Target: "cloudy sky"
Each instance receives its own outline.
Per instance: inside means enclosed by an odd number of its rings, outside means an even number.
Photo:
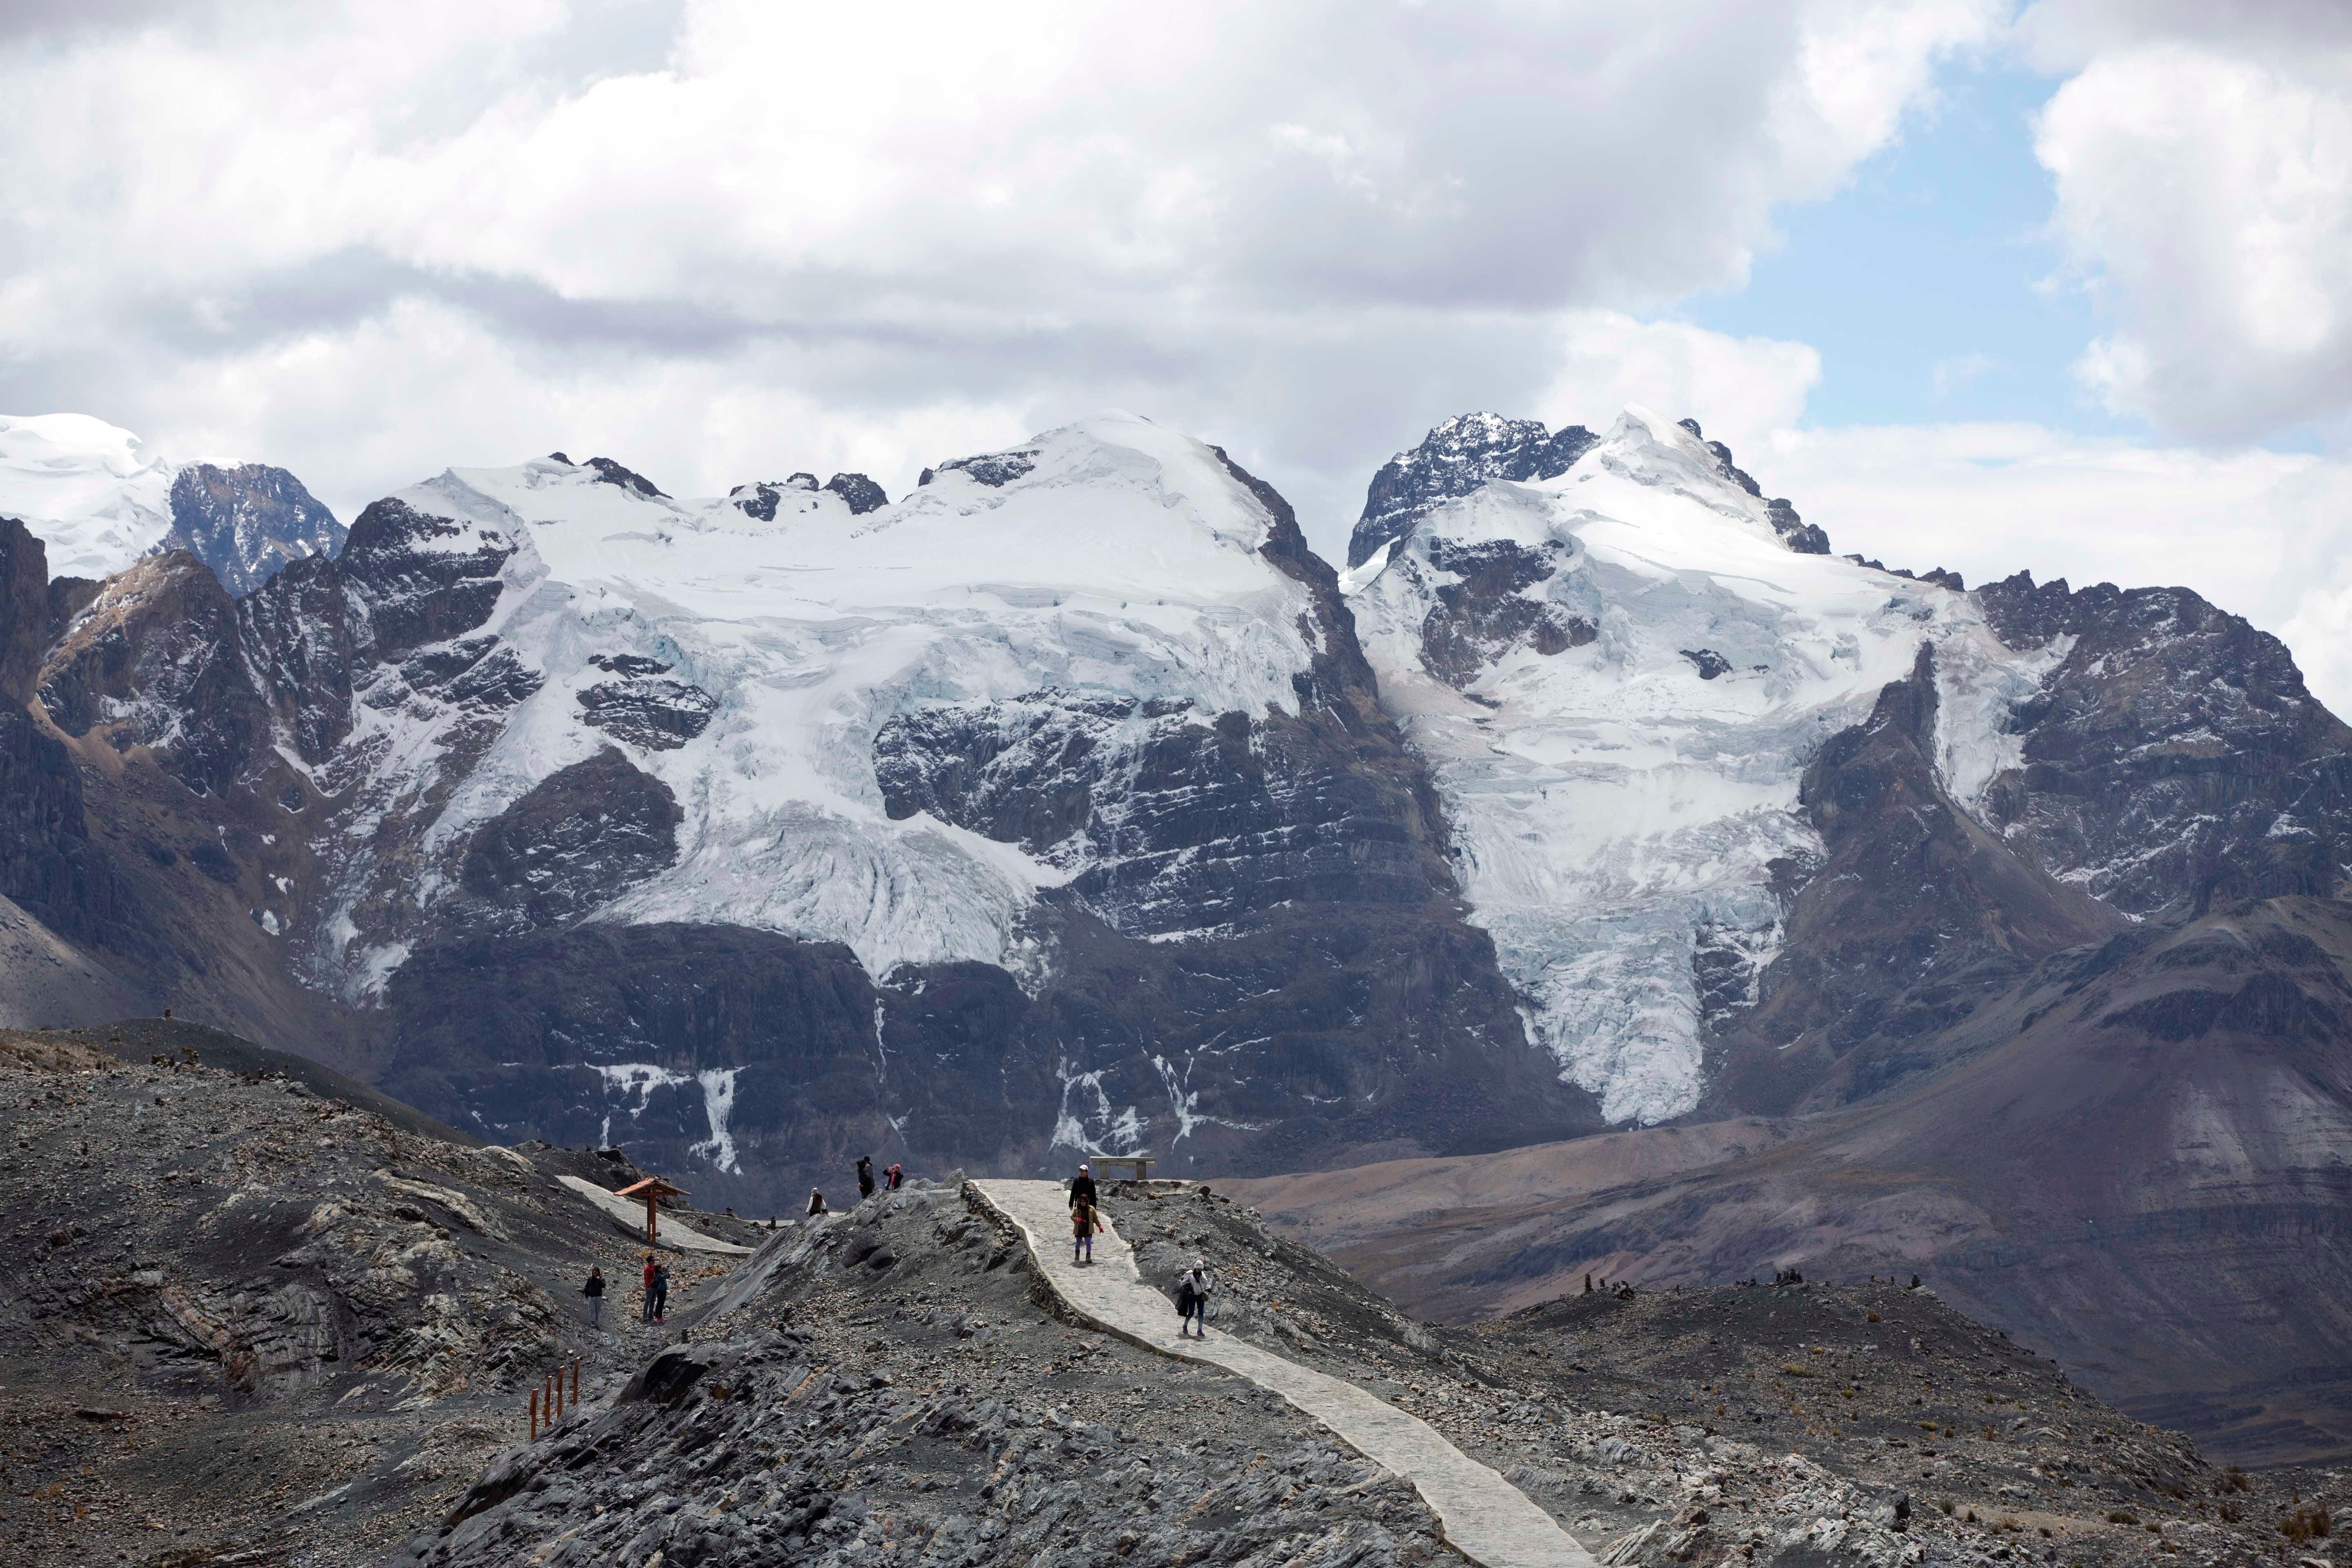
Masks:
[[[1629,399],[1697,418],[1844,548],[1922,568],[2189,584],[2287,637],[2329,700],[2352,711],[2352,14],[2340,0],[1577,0],[1565,4],[800,5],[771,0],[405,0],[404,5],[10,0],[0,10],[0,413],[87,412],[140,432],[158,454],[262,459],[290,467],[341,511],[448,464],[502,463],[554,448],[614,455],[682,494],[805,468],[868,470],[896,495],[923,465],[1117,404],[1222,442],[1295,500],[1318,545],[1338,554],[1372,469],[1441,416],[1468,409],[1602,425]]]

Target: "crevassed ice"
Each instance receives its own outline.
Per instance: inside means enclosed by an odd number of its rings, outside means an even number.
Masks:
[[[2012,655],[1990,634],[1967,595],[1781,545],[1759,500],[1720,476],[1699,441],[1667,420],[1631,407],[1604,439],[1559,479],[1530,484],[1495,483],[1435,512],[1346,584],[1387,706],[1431,764],[1454,825],[1464,890],[1523,1002],[1530,1031],[1613,1121],[1658,1121],[1695,1108],[1703,1088],[1704,1023],[1693,961],[1703,931],[1759,971],[1778,952],[1781,910],[1769,887],[1773,860],[1818,857],[1822,846],[1797,802],[1804,765],[1827,737],[1868,715],[1883,685],[1907,677],[1923,640],[1937,645],[1940,763],[1960,799],[1972,805],[2012,755],[2004,717],[2058,654]],[[1524,593],[1597,628],[1593,642],[1549,657],[1523,645],[1492,658],[1465,694],[1437,679],[1424,664],[1421,634],[1442,587],[1459,579],[1432,563],[1432,541],[1555,548],[1559,570]],[[1730,666],[1705,680],[1692,654],[1706,649]]]
[[[1033,439],[1033,467],[999,487],[951,469],[888,507],[856,518],[830,492],[787,491],[773,521],[752,520],[725,500],[681,501],[595,481],[591,471],[547,459],[502,469],[455,469],[400,494],[415,510],[467,525],[435,547],[471,551],[486,530],[514,544],[496,611],[486,626],[545,679],[478,757],[463,752],[463,776],[444,778],[464,716],[425,699],[361,710],[345,753],[365,771],[357,795],[374,804],[347,826],[352,844],[370,842],[387,814],[431,809],[415,829],[429,863],[452,862],[478,826],[549,774],[613,742],[582,721],[581,690],[614,679],[592,655],[650,658],[717,700],[709,728],[676,750],[631,750],[631,762],[668,784],[683,810],[678,862],[596,914],[601,921],[723,922],[846,943],[877,978],[898,964],[969,959],[1003,965],[1034,987],[1049,966],[1024,918],[1039,891],[1071,873],[926,816],[891,821],[873,775],[874,735],[895,714],[933,703],[1002,700],[1047,688],[1181,700],[1207,714],[1297,708],[1292,676],[1310,666],[1307,592],[1258,554],[1271,526],[1265,510],[1204,445],[1132,416],[1108,412]],[[319,937],[321,967],[356,1001],[381,985],[383,942],[353,940],[379,874],[356,852]]]

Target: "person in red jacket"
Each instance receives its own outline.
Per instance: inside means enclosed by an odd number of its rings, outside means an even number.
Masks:
[[[654,1321],[656,1277],[656,1266],[654,1254],[648,1252],[645,1258],[643,1271],[643,1299],[642,1320],[647,1322]]]

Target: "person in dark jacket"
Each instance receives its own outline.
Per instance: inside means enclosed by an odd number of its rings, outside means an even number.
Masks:
[[[899,1191],[903,1184],[904,1174],[901,1164],[894,1163],[885,1170],[886,1189],[889,1191]]]
[[[583,1294],[586,1300],[590,1324],[593,1328],[600,1323],[602,1303],[605,1289],[605,1280],[599,1267],[592,1266],[592,1271],[583,1286]]]
[[[862,1155],[856,1163],[856,1173],[861,1199],[870,1198],[876,1191],[876,1183],[870,1155]]]
[[[1097,1204],[1097,1187],[1087,1164],[1082,1163],[1070,1187],[1070,1204],[1074,1209],[1082,1203],[1091,1209]]]
[[[806,1213],[810,1216],[824,1215],[829,1212],[821,1190],[812,1189]]]
[[[652,1299],[653,1321],[657,1323],[666,1321],[667,1299],[671,1274],[666,1263],[656,1268]]]

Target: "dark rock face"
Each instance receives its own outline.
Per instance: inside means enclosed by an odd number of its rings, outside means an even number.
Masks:
[[[1678,649],[1681,656],[1691,662],[1702,680],[1713,680],[1730,671],[1732,668],[1729,660],[1713,648]]]
[[[1036,453],[1034,449],[961,458],[942,462],[936,470],[925,469],[925,483],[940,473],[961,472],[983,486],[999,488],[1034,470]]]
[[[667,785],[634,767],[618,751],[608,747],[597,755],[551,774],[477,831],[464,858],[460,880],[466,891],[497,912],[492,921],[502,929],[520,930],[568,923],[637,882],[674,864],[681,811]]]
[[[173,522],[165,547],[186,550],[213,570],[233,597],[248,594],[293,561],[336,554],[346,539],[346,529],[288,470],[257,463],[226,468],[201,463],[179,471],[169,497]]]
[[[147,559],[112,579],[51,651],[38,676],[38,698],[54,724],[77,738],[103,724],[105,742],[119,752],[141,746],[155,751],[165,771],[201,795],[229,791],[268,733],[268,717],[241,658],[235,606],[215,574],[190,553],[176,551]]]
[[[1422,630],[1423,658],[1433,674],[1465,690],[1497,659],[1515,647],[1526,646],[1547,657],[1591,643],[1599,634],[1593,623],[1523,595],[1523,591],[1552,578],[1566,560],[1565,547],[1556,544],[1532,549],[1499,540],[1466,545],[1433,538],[1428,551],[1431,565],[1459,579],[1436,587],[1437,607],[1425,618]]]
[[[647,750],[675,750],[701,733],[716,710],[717,700],[691,683],[644,675],[617,682],[600,683],[583,689],[577,696],[584,722],[632,745]]]
[[[1581,426],[1569,426],[1551,433],[1538,421],[1505,419],[1490,413],[1456,416],[1433,427],[1417,448],[1396,456],[1375,475],[1349,546],[1349,565],[1360,565],[1385,543],[1406,534],[1416,521],[1446,501],[1471,494],[1492,479],[1520,481],[1549,479],[1564,473],[1600,439]]]
[[[746,515],[757,521],[771,522],[774,521],[778,505],[782,497],[782,489],[779,487],[766,482],[735,487],[730,493],[732,503]]]
[[[1714,1093],[1727,1104],[1765,1111],[1786,1110],[1808,1094],[1858,1099],[1943,1059],[1932,1039],[2018,982],[2035,963],[2065,948],[2103,939],[2123,926],[2122,918],[2020,858],[1960,808],[1944,791],[1933,762],[1937,703],[1932,650],[1923,647],[1911,678],[1885,688],[1868,721],[1833,736],[1806,769],[1800,797],[1828,852],[1794,896],[1782,952],[1762,976],[1759,1006],[1742,1017],[1723,1048]]]
[[[860,515],[881,509],[888,504],[888,498],[881,486],[863,473],[835,473],[825,484],[824,489],[842,497],[853,515]]]
[[[1998,781],[1986,805],[1990,820],[2019,850],[2127,914],[2158,919],[2200,913],[2219,901],[2285,895],[2336,896],[2352,859],[2352,731],[2311,697],[2289,652],[2278,640],[2179,587],[2121,591],[2104,584],[2073,594],[2063,581],[2038,587],[2025,573],[1979,591],[1990,622],[2011,647],[2038,647],[2072,637],[2070,651],[2011,721],[2023,739],[2024,765]]]
[[[461,1128],[532,1128],[552,1142],[593,1148],[623,1141],[648,1163],[698,1171],[697,1196],[709,1207],[756,1194],[781,1202],[790,1184],[770,1182],[780,1162],[794,1182],[807,1171],[855,1159],[849,1144],[888,1133],[875,1108],[875,989],[847,949],[731,927],[664,925],[577,928],[452,942],[420,952],[394,975],[387,996],[401,1044],[383,1084],[404,1100],[448,1111]],[[903,1092],[978,1109],[1003,1100],[985,1073],[908,1075]],[[724,1074],[726,1114],[715,1130],[703,1073]]]
[[[609,483],[647,497],[665,497],[666,493],[643,476],[607,458],[596,457],[589,459],[584,466],[594,470],[599,482]]]
[[[54,611],[49,600],[45,546],[18,520],[0,518],[0,704],[15,708],[30,700],[46,647],[53,636]]]
[[[1431,893],[1417,848],[1377,783],[1342,766],[1308,726],[1233,712],[1208,722],[1187,712],[1152,714],[1132,700],[1036,693],[1017,702],[933,709],[887,724],[877,742],[877,773],[893,817],[923,811],[1061,863],[1086,867],[1070,887],[1116,929],[1136,935],[1212,926],[1292,900],[1335,903],[1423,901]]]
[[[498,532],[423,514],[399,500],[384,500],[367,507],[354,526],[342,555],[334,561],[314,558],[289,566],[237,605],[242,638],[267,701],[307,763],[324,763],[350,733],[355,699],[396,705],[415,689],[401,675],[411,670],[425,689],[463,678],[496,648],[496,638],[464,639],[488,620],[501,590],[500,573],[516,547]],[[457,689],[455,700],[514,701],[532,679],[509,655]]]

